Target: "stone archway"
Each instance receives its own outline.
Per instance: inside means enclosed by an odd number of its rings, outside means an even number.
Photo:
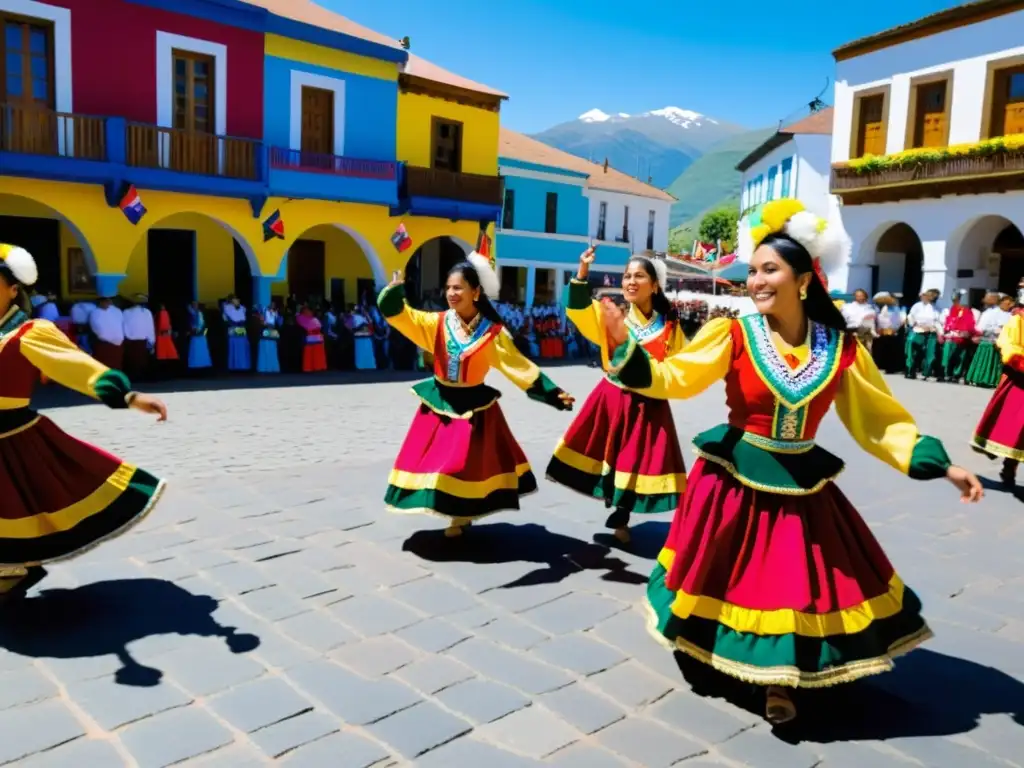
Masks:
[[[972,288],[998,290],[1005,293],[1016,294],[1018,283],[1024,275],[1024,236],[1015,222],[1001,215],[983,215],[969,220],[956,230],[949,240],[949,249],[958,256],[958,268],[963,271],[970,271]]]
[[[340,223],[322,223],[308,228],[293,241],[284,255],[274,281],[273,294],[278,295],[294,295],[301,301],[312,300],[318,297],[341,305],[357,303],[367,291],[371,293],[391,281],[381,259],[371,244],[358,230]]]
[[[411,295],[410,300],[420,305],[430,297],[436,297],[437,292],[443,290],[444,282],[448,271],[459,262],[465,260],[473,250],[473,246],[460,238],[452,236],[437,236],[419,245],[408,259],[405,269],[406,286]]]
[[[872,291],[881,290],[902,294],[902,304],[909,306],[916,302],[921,290],[923,275],[923,263],[924,255],[922,242],[916,231],[908,224],[901,222],[886,225],[877,237],[873,257],[874,273],[872,286],[856,286],[868,288]]]

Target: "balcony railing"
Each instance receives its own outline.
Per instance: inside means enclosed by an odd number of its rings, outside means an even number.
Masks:
[[[58,112],[34,105],[2,104],[0,108],[0,151],[4,151],[47,156],[102,161],[107,160],[106,118]]]
[[[270,152],[270,164],[273,169],[318,173],[343,177],[387,181],[394,181],[397,177],[397,163],[388,161],[366,160],[330,154],[316,153],[273,147]]]
[[[432,169],[407,165],[405,175],[405,192],[408,197],[428,197],[498,206],[503,204],[503,185],[501,177],[456,172],[440,169]]]
[[[259,178],[257,160],[261,143],[255,140],[161,127],[130,122],[127,127],[126,164],[133,167],[170,170],[187,173],[255,181]]]
[[[1019,174],[1024,174],[1024,150],[1007,150],[987,155],[935,157],[925,157],[919,160],[868,169],[860,169],[843,165],[833,166],[831,174],[831,190],[838,194],[922,183],[940,184]]]

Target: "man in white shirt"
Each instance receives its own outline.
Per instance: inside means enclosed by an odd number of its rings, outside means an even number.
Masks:
[[[934,303],[938,292],[930,290],[920,294],[920,301],[914,304],[907,316],[908,331],[906,377],[914,380],[920,372],[925,378],[935,374],[937,361],[938,333],[940,325],[940,314]]]
[[[853,332],[865,348],[870,352],[874,338],[875,308],[868,301],[867,291],[858,288],[854,293],[854,301],[846,304],[842,307],[841,312],[846,322],[847,329]]]
[[[70,312],[70,320],[75,340],[79,347],[91,355],[92,351],[92,346],[89,338],[90,332],[89,323],[89,319],[92,313],[96,308],[96,304],[91,301],[79,301],[72,306]]]
[[[156,339],[154,318],[147,306],[148,296],[138,294],[133,297],[133,305],[123,312],[124,340],[124,371],[130,380],[143,380],[148,372]]]
[[[94,357],[100,362],[110,368],[120,370],[123,366],[123,349],[124,335],[123,314],[120,309],[113,305],[111,297],[104,297],[99,299],[96,309],[89,316],[89,327],[94,338]]]

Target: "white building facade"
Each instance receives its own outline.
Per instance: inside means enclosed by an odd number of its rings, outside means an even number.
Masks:
[[[666,253],[668,249],[670,214],[672,199],[668,194],[650,186],[648,195],[604,188],[602,184],[602,171],[600,166],[589,178],[586,193],[589,199],[589,231],[596,244],[625,246],[630,254],[641,254],[647,251]]]
[[[844,46],[835,52],[836,61],[831,190],[842,199],[842,219],[855,245],[847,271],[834,279],[841,290],[886,290],[903,293],[907,304],[923,290],[938,289],[946,299],[955,288],[969,289],[975,297],[987,288],[1013,292],[1024,271],[1024,57],[1024,10],[1011,3],[981,0]],[[890,156],[904,152],[905,161],[894,163]]]

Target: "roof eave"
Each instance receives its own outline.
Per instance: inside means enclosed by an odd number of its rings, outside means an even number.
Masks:
[[[779,130],[746,156],[735,166],[735,170],[745,172],[757,162],[766,156],[772,151],[783,145],[793,138],[794,134],[788,131],[783,130]]]

